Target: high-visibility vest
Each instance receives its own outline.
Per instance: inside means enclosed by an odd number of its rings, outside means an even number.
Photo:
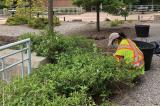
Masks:
[[[140,67],[144,67],[144,58],[143,54],[139,48],[138,48],[134,42],[129,39],[123,39],[120,43],[116,52],[114,55],[115,57],[120,56],[122,56],[125,62],[129,64],[130,63],[132,63],[134,66],[142,68]],[[121,61],[118,59],[117,57],[118,61]]]

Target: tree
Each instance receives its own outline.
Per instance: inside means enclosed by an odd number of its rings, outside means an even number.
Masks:
[[[19,0],[2,0],[4,1],[4,5],[7,7],[9,7],[16,8],[17,2]]]
[[[4,0],[1,0],[0,3],[0,9],[2,9],[5,5],[4,4]]]
[[[32,7],[33,11],[34,11],[38,12],[37,11],[43,12],[47,10],[46,7],[47,2],[46,4],[47,1],[45,0],[31,0]],[[28,0],[28,1],[29,1],[30,0]]]
[[[129,16],[129,12],[125,7],[123,10],[122,8],[120,15],[121,13],[121,17],[122,15],[125,19],[126,22],[127,18],[128,14]]]
[[[73,0],[73,3],[76,5],[81,6],[85,8],[88,6],[86,5],[95,6],[96,6],[97,18],[97,31],[100,31],[100,14],[99,16],[100,10],[100,6],[104,0]]]
[[[49,29],[52,33],[53,31],[53,0],[48,0],[48,15]]]
[[[99,15],[100,11],[100,7],[101,3],[105,8],[103,9],[107,12],[114,14],[118,12],[119,12],[120,7],[121,9],[125,7],[127,5],[132,3],[136,1],[137,0],[73,0],[73,3],[76,5],[81,6],[83,7],[89,5],[87,4],[94,6],[96,6],[97,18],[97,31],[100,31],[100,17]]]

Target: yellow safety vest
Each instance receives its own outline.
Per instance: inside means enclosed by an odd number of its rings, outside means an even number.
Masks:
[[[138,48],[134,42],[129,39],[123,39],[120,43],[116,52],[114,55],[115,57],[118,56],[122,56],[124,57],[124,61],[129,64],[130,63],[132,63],[134,66],[142,68],[144,67],[144,58],[143,54],[139,48]]]

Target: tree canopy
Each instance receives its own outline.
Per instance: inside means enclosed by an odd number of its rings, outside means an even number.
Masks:
[[[89,10],[87,9],[93,7],[91,6],[96,6],[98,4],[102,4],[103,6],[103,10],[109,13],[114,14],[118,14],[119,12],[122,8],[126,8],[129,4],[133,4],[137,2],[137,0],[73,0],[73,3],[76,5],[84,7],[82,8]]]

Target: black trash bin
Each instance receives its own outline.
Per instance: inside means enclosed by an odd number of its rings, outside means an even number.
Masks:
[[[148,25],[135,25],[135,28],[137,37],[148,37],[149,36],[149,32],[150,26]]]
[[[134,41],[136,44],[140,49],[143,53],[144,57],[145,67],[145,71],[151,70],[150,69],[152,60],[154,48],[155,48],[154,45],[146,42],[138,41]]]

